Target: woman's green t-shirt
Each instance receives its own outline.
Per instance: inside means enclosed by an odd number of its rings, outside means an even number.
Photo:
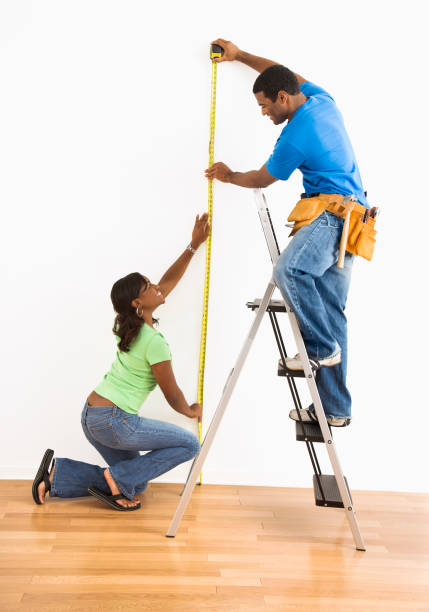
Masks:
[[[137,414],[142,404],[151,391],[158,385],[152,371],[151,365],[172,359],[169,345],[162,334],[144,323],[138,335],[131,343],[129,353],[117,350],[116,359],[112,365],[110,371],[105,375],[103,381],[94,389],[98,394],[108,399],[127,413]],[[117,343],[121,340],[116,337]]]

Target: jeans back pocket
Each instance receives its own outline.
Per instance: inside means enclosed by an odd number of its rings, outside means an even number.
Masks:
[[[87,411],[86,418],[86,424],[89,429],[95,431],[95,430],[104,429],[110,426],[112,422],[113,418],[113,412],[114,408],[113,406],[99,407],[95,407],[89,406]]]
[[[111,448],[115,448],[119,446],[120,442],[114,430],[114,423],[115,419],[112,414],[113,408],[111,407],[110,413],[103,415],[90,414],[88,410],[86,424],[86,428],[88,433],[91,438],[100,444]]]

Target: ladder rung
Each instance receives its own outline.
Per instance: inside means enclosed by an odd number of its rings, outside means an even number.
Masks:
[[[344,507],[335,477],[334,475],[319,475],[318,478],[320,479],[325,499],[324,501],[318,484],[316,475],[313,475],[313,483],[315,498],[315,502],[317,506],[344,508]],[[351,496],[346,477],[344,478],[351,500]]]
[[[267,308],[268,311],[277,312],[287,312],[283,300],[270,300],[269,304]],[[262,300],[260,299],[255,299],[251,302],[247,302],[246,305],[249,309],[255,310],[259,308]]]
[[[296,421],[296,441],[320,442],[324,443],[324,439],[320,427],[318,423],[308,423],[304,422]]]
[[[279,376],[295,378],[306,378],[305,374],[303,370],[291,370],[287,368],[286,369],[280,365],[278,365],[278,369],[277,374]]]

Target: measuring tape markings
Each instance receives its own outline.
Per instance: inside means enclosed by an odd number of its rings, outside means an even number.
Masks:
[[[202,325],[201,334],[197,401],[203,408],[204,392],[204,382],[208,313],[209,294],[210,280],[211,248],[213,207],[213,180],[208,180],[208,212],[210,228],[210,232],[206,242],[206,255],[203,306]],[[215,58],[223,56],[223,49],[217,45],[212,45],[210,51],[210,57],[212,61],[211,84],[210,109],[210,129],[209,152],[209,167],[213,166],[214,160],[215,119],[216,107],[217,64]],[[202,442],[202,420],[198,424],[199,441]],[[200,472],[200,485],[202,481],[202,475]]]

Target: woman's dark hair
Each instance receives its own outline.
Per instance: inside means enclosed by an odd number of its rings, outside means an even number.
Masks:
[[[253,93],[255,94],[261,92],[274,103],[277,99],[279,91],[282,90],[291,95],[296,95],[300,93],[298,81],[294,73],[283,65],[274,65],[269,67],[260,74],[255,81],[253,88]]]
[[[137,315],[136,310],[130,302],[138,297],[139,293],[143,286],[147,286],[147,281],[140,273],[136,272],[124,277],[115,282],[111,290],[111,300],[116,314],[112,332],[121,339],[117,346],[121,351],[128,352],[131,343],[137,336],[145,321]],[[154,318],[152,322],[158,322]]]

